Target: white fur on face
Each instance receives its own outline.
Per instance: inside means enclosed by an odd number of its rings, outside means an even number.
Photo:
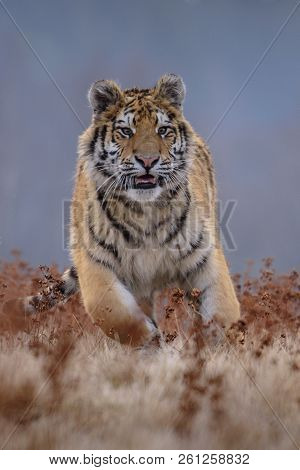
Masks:
[[[133,112],[127,113],[126,116],[123,109],[117,116],[116,121],[117,123],[122,124],[131,128],[134,134],[136,131],[135,127],[133,123],[133,122],[135,115],[135,113]]]
[[[161,126],[170,125],[171,123],[171,122],[166,112],[162,110],[160,110],[156,112],[157,117],[158,121],[157,129]]]
[[[142,202],[150,202],[156,200],[162,192],[162,188],[158,186],[154,187],[156,188],[146,189],[129,189],[126,194],[132,200]]]

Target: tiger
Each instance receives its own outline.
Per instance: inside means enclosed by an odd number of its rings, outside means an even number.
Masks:
[[[70,240],[71,267],[64,273],[60,289],[64,300],[79,290],[86,312],[107,336],[124,344],[140,347],[153,343],[161,336],[156,317],[155,300],[164,289],[175,286],[188,293],[197,288],[201,295],[197,312],[204,323],[215,319],[227,328],[240,318],[240,308],[221,244],[216,209],[216,192],[215,173],[211,154],[206,144],[183,115],[183,102],[187,91],[181,76],[170,74],[162,75],[153,88],[141,88],[122,89],[114,80],[97,80],[88,91],[88,98],[92,111],[91,123],[79,138],[76,177],[71,207]],[[24,299],[25,311],[35,313],[43,301],[44,293]]]

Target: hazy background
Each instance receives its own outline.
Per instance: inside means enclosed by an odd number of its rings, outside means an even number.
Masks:
[[[297,2],[292,0],[169,0],[19,1],[9,0],[4,3],[20,29],[54,78],[86,127],[91,117],[86,98],[87,87],[96,79],[110,78],[119,80],[122,86],[152,86],[162,73],[173,72],[182,75],[187,85],[185,114],[199,134],[207,138],[255,65]],[[299,150],[300,146],[300,7],[209,142],[215,161],[220,199],[224,202],[230,199],[239,201],[229,224],[238,250],[227,253],[233,270],[242,270],[248,258],[258,260],[269,255],[275,257],[277,267],[283,270],[299,266],[300,254],[299,186],[300,182]],[[62,265],[68,264],[68,253],[63,248],[62,201],[71,197],[76,157],[77,139],[82,127],[11,20],[0,4],[0,164],[0,258],[7,258],[12,248],[21,248],[24,258],[35,264],[56,262]]]

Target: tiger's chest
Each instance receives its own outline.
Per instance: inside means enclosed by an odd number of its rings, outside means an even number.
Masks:
[[[189,221],[187,220],[185,225],[179,230],[175,232],[174,226],[170,226],[168,233],[163,233],[160,237],[160,232],[153,238],[145,237],[141,247],[133,249],[128,247],[123,249],[120,274],[125,283],[133,292],[142,293],[144,297],[151,297],[153,291],[164,288],[171,285],[178,285],[182,280],[184,273],[188,273],[200,260],[205,258],[208,247],[204,242],[204,233],[203,224],[198,227],[194,230],[189,230]]]
[[[176,277],[177,270],[175,260],[176,253],[171,253],[167,249],[160,247],[156,247],[154,248],[149,245],[137,250],[124,250],[122,258],[122,262],[121,275],[127,286],[133,290],[143,294],[147,298],[154,290],[170,284]]]
[[[189,201],[184,200],[162,210],[149,209],[141,214],[123,211],[119,212],[114,212],[108,208],[99,214],[103,215],[95,222],[94,216],[86,226],[87,238],[90,244],[95,259],[106,263],[133,293],[141,294],[145,297],[151,297],[154,290],[164,288],[172,284],[177,284],[179,280],[205,256],[205,225],[202,217],[198,213],[197,207]]]

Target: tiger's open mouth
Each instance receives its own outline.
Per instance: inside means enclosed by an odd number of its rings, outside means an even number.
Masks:
[[[143,174],[145,175],[137,176],[135,177],[134,182],[135,189],[151,189],[156,187],[157,185],[157,178],[154,176],[150,174]]]

